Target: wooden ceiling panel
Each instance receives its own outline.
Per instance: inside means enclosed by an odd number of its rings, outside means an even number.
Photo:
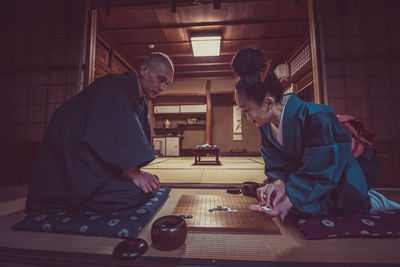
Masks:
[[[166,38],[168,42],[173,42],[171,43],[177,42],[181,42],[188,41],[189,39],[188,35],[186,30],[182,28],[174,29],[170,29],[166,28],[168,29],[163,29],[165,38]]]
[[[195,5],[189,6],[179,7],[178,11],[180,15],[182,23],[193,23],[208,22],[212,22],[227,21],[228,11],[226,8],[217,9],[213,9],[213,4],[204,4],[202,5]]]
[[[255,18],[261,18],[266,19],[264,18],[275,19],[281,19],[281,18],[285,19],[285,15],[280,18],[276,16],[277,10],[279,9],[280,1],[260,1],[252,4],[253,8],[252,13],[248,15],[250,15],[250,17]]]
[[[275,17],[277,19],[285,18],[283,19],[293,19],[308,18],[308,14],[307,1],[305,0],[295,0],[297,1],[289,0],[285,0],[280,2],[279,8]]]
[[[246,25],[228,25],[230,26],[226,26],[224,32],[224,39],[240,39],[244,37],[245,35]]]
[[[154,11],[157,17],[160,24],[163,25],[168,24],[172,24],[181,23],[181,21],[180,16],[178,12],[174,13],[171,12],[171,8],[167,7],[164,7],[160,8],[154,8]]]
[[[111,15],[105,16],[104,0],[92,0],[92,6],[99,7],[98,20],[98,29],[133,67],[137,69],[148,54],[154,51],[158,51],[168,54],[176,66],[175,79],[204,79],[233,78],[233,74],[230,68],[230,63],[234,54],[242,48],[250,46],[261,48],[267,59],[271,59],[273,66],[280,64],[290,55],[309,32],[306,0],[236,0],[221,0],[221,9],[213,9],[212,0],[176,0],[177,6],[177,13],[172,13],[170,0],[108,0],[111,6]],[[222,40],[221,55],[213,57],[193,57],[191,46],[189,38],[193,33],[218,31],[222,33]],[[154,44],[154,49],[149,48],[149,44]]]
[[[103,8],[99,10],[100,14],[98,15],[102,17],[99,23],[100,30],[118,28],[130,27],[155,26],[159,25],[158,19],[153,9],[154,8],[140,8],[142,9],[134,8],[118,8],[110,10],[111,14],[106,16]]]
[[[307,5],[305,0],[297,0],[299,1],[291,0],[282,0],[278,1],[260,1],[255,3],[255,7],[253,15],[255,17],[267,17],[276,20],[286,20],[303,18],[307,18]]]
[[[188,44],[173,45],[169,44],[161,44],[157,45],[158,49],[154,49],[154,51],[157,51],[165,53],[171,57],[176,56],[193,56],[191,46],[188,42]],[[147,46],[136,45],[130,47],[128,46],[120,47],[122,51],[122,48],[125,52],[126,50],[125,55],[129,58],[134,57],[138,55],[146,55],[150,52],[149,51]]]
[[[246,25],[246,34],[243,38],[251,39],[272,37],[276,37],[283,36],[281,37],[294,36],[304,36],[308,31],[308,21],[297,21],[295,22],[281,22],[262,24],[263,23],[256,24]]]
[[[280,53],[285,52],[283,53],[288,53],[292,50],[293,42],[292,44],[289,38],[288,40],[290,41],[284,42],[280,40],[277,40],[271,39],[267,41],[259,40],[254,40],[235,42],[223,42],[221,51],[224,52],[234,52],[239,50],[244,47],[252,46],[257,47],[263,50],[271,52],[271,53],[276,52]]]
[[[227,10],[227,20],[230,21],[241,21],[248,20],[250,16],[251,19],[254,12],[254,5],[248,4],[238,3],[240,4],[223,5],[222,8],[226,8]]]
[[[153,29],[149,30],[138,30],[116,31],[107,31],[103,33],[111,40],[113,40],[113,44],[118,46],[122,44],[126,45],[127,44],[151,44],[161,42],[166,42],[165,34],[162,29]]]
[[[284,36],[299,35],[303,35],[303,37],[307,34],[309,34],[308,21],[309,20],[305,21],[287,22],[282,22],[274,24],[274,26],[269,28],[269,33],[273,36]]]

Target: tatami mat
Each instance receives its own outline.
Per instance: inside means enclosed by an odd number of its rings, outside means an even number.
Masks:
[[[143,168],[143,170],[157,175],[162,183],[235,183],[241,183],[247,181],[252,181],[261,182],[265,179],[264,170],[264,164],[261,157],[221,157],[220,159],[221,165],[210,164],[194,165],[194,157],[159,157],[151,163]],[[207,161],[213,159],[213,157],[205,157]]]
[[[176,169],[169,170],[165,170],[154,169],[150,170],[144,170],[150,172],[158,176],[161,183],[200,183],[204,170],[200,169],[201,170],[193,170],[189,171],[185,170],[174,170]]]
[[[159,169],[175,169],[179,170],[184,169],[188,170],[197,169],[214,169],[218,170],[231,169],[238,170],[245,169],[243,170],[254,169],[259,169],[264,170],[263,166],[259,163],[253,162],[221,162],[221,165],[209,164],[193,165],[193,162],[187,163],[189,162],[177,162],[166,161],[144,167],[142,168],[146,170]]]
[[[189,232],[184,246],[172,251],[159,251],[151,246],[151,226],[155,219],[161,216],[171,214],[182,194],[225,194],[225,190],[205,189],[173,189],[166,203],[142,231],[139,237],[145,239],[149,244],[149,248],[144,256],[176,258],[250,260],[289,262],[379,263],[400,263],[399,249],[400,245],[400,238],[341,238],[322,240],[306,240],[288,221],[283,224],[278,220],[274,219],[281,231],[281,235],[250,234],[242,233],[198,232]],[[13,204],[13,211],[0,217],[0,247],[70,252],[103,254],[110,255],[115,247],[122,240],[115,238],[97,237],[63,234],[13,231],[10,227],[24,216],[22,212],[23,206],[21,201]]]
[[[265,179],[264,170],[248,170],[244,171],[232,170],[219,170],[211,169],[213,170],[205,169],[203,175],[201,179],[201,183],[231,183],[235,182],[238,183],[242,183],[246,181],[260,182],[261,184]]]

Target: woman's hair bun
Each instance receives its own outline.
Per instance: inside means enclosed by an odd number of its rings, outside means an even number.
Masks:
[[[249,47],[239,50],[235,55],[232,60],[232,68],[236,74],[242,77],[251,74],[255,73],[266,67],[265,66],[265,59],[263,53],[258,49]]]

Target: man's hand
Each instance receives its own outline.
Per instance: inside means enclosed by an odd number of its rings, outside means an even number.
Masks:
[[[266,205],[269,206],[275,206],[282,198],[285,194],[285,184],[282,180],[277,180],[274,182],[266,185],[257,189],[256,195],[258,200],[260,201],[262,206]]]
[[[271,207],[268,207],[271,209],[265,209],[260,205],[251,205],[250,204],[249,209],[253,211],[263,212],[272,217],[279,217],[282,222],[284,222],[284,220],[288,213],[290,209],[293,205],[289,198],[288,198],[286,194],[281,198],[281,201]]]
[[[158,179],[153,175],[150,173],[144,172],[135,166],[125,171],[124,173],[130,177],[130,178],[135,184],[137,186],[145,193],[149,193],[160,188],[160,184]]]

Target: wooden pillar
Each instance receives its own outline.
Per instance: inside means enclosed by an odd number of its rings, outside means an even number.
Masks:
[[[95,80],[95,65],[96,43],[97,21],[97,10],[92,8],[89,12],[88,38],[87,54],[87,58],[85,81],[85,86],[86,86]]]
[[[206,99],[207,103],[206,118],[206,143],[211,145],[211,121],[212,123],[211,116],[212,116],[211,109],[211,81],[209,80],[207,80],[206,85]]]
[[[88,0],[82,1],[82,5],[84,9],[84,19],[82,27],[81,45],[80,50],[79,62],[78,75],[77,82],[76,93],[78,93],[83,90],[86,86],[87,78],[87,71],[86,69],[87,61],[86,57],[88,40],[88,33],[89,29],[88,29],[90,14],[89,4]]]
[[[308,4],[309,27],[310,29],[310,40],[312,57],[313,77],[314,95],[314,99],[316,103],[322,103],[327,104],[326,83],[325,76],[324,57],[322,53],[323,51],[323,44],[321,40],[322,37],[321,34],[318,16],[317,7],[318,0],[308,0],[307,4]]]

